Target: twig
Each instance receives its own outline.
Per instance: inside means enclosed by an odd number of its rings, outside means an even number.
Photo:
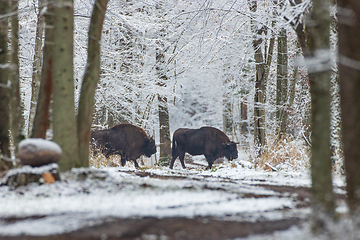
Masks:
[[[269,167],[269,169],[270,167],[272,171],[277,172],[279,171],[274,167],[267,163],[264,164]]]

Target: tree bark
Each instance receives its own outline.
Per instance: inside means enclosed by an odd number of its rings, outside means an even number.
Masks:
[[[263,104],[265,103],[266,95],[266,84],[265,73],[264,60],[261,49],[261,45],[263,41],[260,37],[263,30],[262,29],[256,30],[255,27],[255,23],[252,23],[253,33],[254,34],[253,47],[255,51],[256,75],[255,81],[254,112],[254,136],[255,146],[259,148],[259,155],[261,154],[262,148],[265,144],[265,110]],[[250,1],[250,10],[256,13],[257,7],[257,1]]]
[[[159,107],[159,120],[160,148],[160,152],[159,165],[169,165],[171,160],[171,147],[170,130],[169,115],[167,99],[165,96],[158,95]],[[161,48],[156,48],[156,61],[157,65],[156,68],[158,76],[160,86],[166,87],[167,76],[165,72],[165,59],[164,50]]]
[[[289,100],[288,109],[291,109],[295,99],[295,93],[296,93],[295,89],[298,76],[299,71],[299,67],[300,66],[296,65],[293,71],[293,74],[291,78],[289,78]],[[298,49],[296,53],[296,58],[298,59],[300,56],[300,45],[298,42]]]
[[[41,75],[42,71],[41,70],[43,63],[43,50],[42,52],[43,44],[43,36],[45,27],[45,23],[44,18],[42,11],[46,4],[45,5],[46,0],[38,0],[38,9],[37,22],[35,40],[35,49],[33,66],[32,79],[32,91],[30,107],[29,124],[29,136],[33,135],[32,133],[34,120],[37,109],[37,105],[39,96],[41,89],[41,84],[40,86],[41,79]]]
[[[278,37],[278,50],[277,65],[276,100],[277,109],[276,116],[277,120],[280,124],[278,134],[279,139],[286,134],[287,114],[288,109],[287,104],[288,97],[287,95],[288,89],[287,64],[288,66],[287,45],[287,40],[286,29],[282,29]]]
[[[54,7],[52,2],[47,3],[47,10],[44,17],[43,21],[46,26],[45,35],[45,42],[43,52],[43,61],[41,74],[39,95],[37,99],[36,109],[36,113],[34,117],[34,121],[33,126],[31,133],[31,138],[46,138],[46,132],[49,127],[50,123],[50,110],[51,98],[53,90],[53,75],[52,71],[53,65],[53,57],[54,35]]]
[[[14,14],[11,18],[11,53],[10,58],[11,70],[9,73],[9,78],[11,82],[11,89],[12,87],[10,104],[11,108],[11,125],[10,127],[12,135],[13,143],[15,147],[15,153],[17,153],[18,143],[25,137],[23,134],[23,129],[24,122],[22,116],[23,110],[20,96],[19,73],[18,43],[18,15]],[[11,2],[11,12],[18,12],[18,2],[19,1],[15,0]]]
[[[274,39],[273,36],[270,40],[268,50],[265,46],[265,57],[263,56],[261,47],[263,40],[260,36],[264,33],[268,33],[264,25],[261,29],[256,29],[256,24],[252,19],[252,30],[254,35],[253,46],[255,52],[256,74],[255,82],[254,111],[254,143],[256,148],[258,148],[258,155],[262,155],[261,154],[266,143],[266,134],[265,130],[266,126],[265,121],[265,111],[266,95],[267,81],[269,72],[269,68],[272,60],[272,56],[274,43]],[[253,13],[257,11],[257,1],[249,0],[250,9]]]
[[[10,101],[10,82],[8,81],[9,65],[7,59],[8,49],[7,45],[8,41],[8,17],[4,17],[0,19],[0,116],[0,159],[10,157],[10,143],[9,139],[10,111],[9,107]],[[8,0],[0,0],[0,15],[4,15],[8,13]]]
[[[171,145],[170,132],[169,115],[167,103],[167,98],[162,96],[158,96],[159,104],[159,119],[160,131],[160,152],[159,165],[166,166],[170,164],[171,158]]]
[[[100,77],[100,45],[102,29],[107,4],[108,0],[95,0],[94,6],[90,23],[88,38],[88,56],[86,68],[81,90],[77,120],[77,125],[79,140],[80,162],[83,167],[89,166],[89,150],[90,134],[93,112],[94,99],[96,87]]]
[[[232,99],[228,83],[231,80],[228,78],[232,77],[230,75],[226,75],[224,76],[225,80],[223,82],[224,93],[223,94],[223,131],[227,134],[232,134],[233,132],[234,125],[233,122]]]
[[[241,121],[240,126],[240,131],[242,135],[245,135],[248,131],[248,117],[247,106],[247,102],[248,101],[244,100],[240,103],[240,117]]]
[[[360,36],[360,2],[357,0],[338,0],[338,13],[339,59],[340,94],[341,100],[342,128],[343,150],[344,150],[348,203],[350,210],[348,212],[355,216],[359,216],[360,212],[360,173],[360,150],[356,147],[360,146],[360,96],[359,92],[360,86],[360,46],[359,42]]]
[[[331,174],[332,170],[331,161],[330,138],[330,81],[332,64],[330,54],[329,34],[330,30],[330,23],[329,2],[321,0],[313,0],[313,7],[309,21],[306,21],[309,34],[308,51],[309,55],[305,59],[309,75],[311,100],[311,121],[312,129],[311,164],[312,188],[312,204],[315,227],[315,229],[324,227],[323,221],[328,220],[323,218],[324,215],[334,219],[335,209],[334,196],[332,188],[332,178]]]
[[[54,48],[53,71],[53,84],[54,88],[53,93],[53,130],[54,136],[53,141],[57,143],[61,147],[63,152],[59,165],[61,171],[65,171],[69,170],[73,167],[77,167],[81,166],[79,161],[78,138],[74,105],[74,91],[73,68],[73,2],[68,0],[62,0],[57,2],[54,12],[55,19],[54,22]]]

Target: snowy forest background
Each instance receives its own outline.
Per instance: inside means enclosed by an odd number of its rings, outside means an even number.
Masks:
[[[311,7],[311,1],[304,1],[296,6],[294,1],[257,1],[257,10],[250,8],[248,1],[193,1],[180,0],[176,1],[109,1],[103,27],[101,45],[101,73],[95,96],[94,114],[92,129],[102,129],[111,127],[119,123],[128,122],[142,127],[159,142],[159,106],[168,107],[170,134],[180,127],[198,128],[205,125],[219,128],[228,134],[232,140],[240,142],[239,148],[247,152],[251,161],[264,164],[264,160],[277,168],[286,167],[308,167],[310,144],[310,103],[309,81],[298,39],[294,30]],[[25,135],[29,135],[31,130],[32,92],[36,90],[33,75],[34,59],[38,58],[35,47],[38,17],[43,6],[36,1],[19,1],[19,39],[21,98],[24,105]],[[94,1],[74,1],[74,52],[75,108],[78,104],[79,95],[87,58],[87,34]],[[340,167],[341,158],[338,84],[336,74],[337,70],[334,64],[331,86],[332,95],[331,136],[333,160],[337,162],[334,166]],[[258,49],[262,52],[264,65],[268,72],[265,91],[265,98],[263,102],[255,102],[256,66],[255,53]],[[265,145],[257,144],[254,138],[254,109],[257,105],[264,110]],[[336,28],[332,25],[331,30],[333,55],[335,60]],[[285,70],[279,70],[279,58],[284,55],[286,60],[281,66],[285,66]],[[280,39],[285,39],[285,50],[279,46]],[[335,7],[332,7],[331,15],[335,22]],[[282,122],[285,122],[285,135],[281,131]],[[259,151],[263,153],[261,159],[257,159]],[[255,39],[260,39],[260,44],[254,44]],[[286,118],[281,111],[287,112]]]
[[[358,92],[360,85],[360,6],[357,0],[339,0],[332,2],[317,0],[299,0],[269,1],[265,0],[141,1],[118,1],[98,0],[92,1],[0,0],[0,32],[0,71],[0,114],[0,145],[0,170],[14,167],[16,147],[21,138],[45,138],[45,133],[62,148],[62,157],[58,164],[60,173],[81,170],[100,171],[93,168],[88,169],[90,130],[103,129],[126,122],[139,126],[156,139],[158,166],[133,170],[143,177],[149,172],[158,171],[164,174],[186,175],[188,170],[169,170],[167,161],[171,154],[171,135],[179,127],[197,128],[205,125],[219,128],[238,144],[239,158],[235,163],[209,171],[201,169],[202,164],[195,165],[194,176],[212,174],[226,178],[226,171],[233,171],[240,184],[244,179],[238,177],[249,170],[270,176],[269,167],[277,176],[292,171],[309,173],[312,215],[320,229],[323,217],[337,220],[338,189],[333,190],[333,170],[346,179],[346,195],[349,215],[359,216],[360,153],[356,147],[360,145],[360,96]],[[12,136],[12,159],[9,150],[9,136]],[[107,168],[112,173],[122,171],[115,168]],[[357,227],[360,218],[354,218]]]

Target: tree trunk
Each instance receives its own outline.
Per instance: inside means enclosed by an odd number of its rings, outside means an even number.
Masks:
[[[166,97],[158,96],[159,104],[159,114],[160,136],[160,152],[159,165],[164,166],[166,166],[170,164],[171,158],[171,144],[170,133],[169,116],[167,99]]]
[[[287,114],[288,109],[287,102],[288,83],[287,72],[287,66],[288,62],[287,58],[287,40],[286,29],[282,29],[278,37],[278,46],[277,69],[277,73],[276,96],[276,101],[277,109],[276,116],[277,120],[280,124],[278,134],[279,139],[286,134]]]
[[[331,21],[329,10],[330,6],[328,1],[318,0],[313,0],[313,7],[307,27],[310,36],[308,44],[309,55],[305,58],[309,75],[311,100],[312,107],[311,112],[312,133],[311,162],[312,188],[312,203],[315,229],[323,227],[326,219],[322,218],[324,215],[334,219],[334,195],[332,189],[330,137],[330,81],[332,64],[330,54],[329,34],[330,30],[329,26]]]
[[[42,50],[43,44],[43,37],[45,24],[44,17],[42,12],[45,5],[46,0],[38,0],[38,9],[37,22],[35,40],[35,49],[33,66],[32,79],[32,91],[30,107],[29,124],[29,134],[31,137],[32,133],[33,125],[35,114],[37,110],[37,106],[39,95],[41,85],[40,84],[42,71],[41,71],[43,60],[43,54]]]
[[[347,186],[348,205],[350,209],[349,212],[355,216],[359,216],[360,212],[360,173],[360,152],[357,148],[360,144],[360,96],[359,92],[360,86],[360,46],[359,42],[360,36],[360,2],[357,0],[338,0],[338,13],[339,59],[340,88],[342,125],[343,147],[345,160],[345,167]]]
[[[10,101],[10,84],[8,80],[9,65],[7,61],[8,47],[7,48],[8,38],[8,18],[3,16],[0,20],[0,116],[1,114],[0,121],[0,160],[3,158],[10,158],[10,151],[9,144],[10,146],[9,135],[9,128],[10,120],[9,122],[10,111],[9,107]],[[8,12],[8,0],[0,0],[0,15],[5,16]]]
[[[223,131],[227,134],[232,134],[233,132],[233,122],[232,103],[232,99],[228,83],[230,79],[227,79],[232,76],[228,75],[227,75],[223,77],[226,79],[223,82],[224,93],[223,96]]]
[[[96,0],[94,4],[89,30],[88,39],[88,53],[87,66],[82,84],[77,121],[77,125],[79,140],[80,162],[82,167],[89,167],[89,150],[90,134],[93,112],[94,99],[96,87],[100,77],[100,45],[102,28],[105,15],[106,7],[108,0]]]
[[[266,97],[266,84],[265,73],[264,60],[263,55],[261,49],[261,45],[263,41],[259,36],[261,36],[263,29],[256,30],[255,21],[254,23],[252,19],[252,28],[254,36],[253,47],[255,52],[256,74],[255,82],[254,111],[254,135],[255,147],[260,148],[258,153],[260,156],[262,149],[265,144],[265,112],[264,105]],[[250,11],[256,12],[257,8],[257,2],[249,0],[250,6]]]
[[[45,21],[46,26],[45,35],[45,41],[43,55],[43,61],[41,75],[41,82],[40,86],[39,95],[37,99],[36,109],[36,113],[34,117],[34,121],[33,126],[31,133],[31,138],[46,138],[46,132],[49,127],[50,123],[50,110],[51,98],[53,90],[53,56],[54,34],[54,16],[53,18],[54,11],[54,7],[52,3],[48,3],[44,23]]]
[[[266,143],[266,134],[265,130],[266,126],[265,121],[265,117],[266,89],[269,72],[270,65],[272,60],[272,56],[274,43],[274,39],[273,36],[270,40],[268,50],[265,42],[265,57],[263,56],[261,47],[263,43],[263,39],[260,37],[263,33],[267,36],[267,31],[265,26],[257,30],[257,23],[252,19],[252,30],[254,35],[253,46],[255,52],[256,74],[255,82],[254,111],[254,142],[255,146],[258,150],[257,154],[261,155],[263,148]],[[250,9],[253,13],[257,11],[257,1],[249,0]]]
[[[295,99],[295,93],[296,93],[295,89],[298,76],[299,70],[299,69],[298,65],[296,65],[293,71],[293,74],[291,78],[289,78],[289,98],[288,109],[291,109]],[[300,46],[298,42],[298,49],[296,53],[296,58],[298,59],[300,56],[300,50],[299,48]]]
[[[244,100],[240,103],[240,117],[241,121],[240,126],[240,130],[241,134],[245,135],[248,131],[248,118],[247,113],[248,115],[247,108],[247,102],[248,101]]]
[[[17,153],[18,144],[24,137],[23,132],[23,128],[24,122],[22,116],[23,111],[20,94],[19,75],[19,69],[18,46],[18,15],[14,14],[11,18],[11,54],[10,58],[11,70],[9,73],[9,77],[11,84],[12,91],[10,103],[11,109],[11,131],[13,139],[13,143],[15,147],[15,153]],[[11,1],[11,12],[18,12],[18,1]]]
[[[159,107],[159,125],[160,133],[160,152],[159,165],[164,166],[170,164],[171,158],[171,146],[170,131],[169,116],[167,98],[163,96],[158,95]],[[164,52],[162,48],[156,48],[156,61],[157,65],[156,68],[159,80],[159,85],[165,87],[166,85],[167,77],[165,71],[165,57]]]
[[[59,163],[60,170],[65,171],[75,167],[81,166],[79,159],[78,142],[75,111],[74,106],[74,91],[73,68],[73,2],[68,0],[59,1],[54,10],[54,14],[55,18],[54,23],[54,48],[53,71],[53,84],[54,88],[53,93],[53,124],[54,142],[58,143],[62,149],[62,157]]]

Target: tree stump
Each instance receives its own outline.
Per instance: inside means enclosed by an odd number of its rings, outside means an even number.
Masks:
[[[15,188],[20,186],[24,186],[30,183],[37,183],[42,184],[46,183],[49,184],[61,179],[60,178],[59,173],[59,168],[56,163],[52,163],[44,166],[38,167],[32,167],[27,165],[19,168],[9,170],[3,179],[0,183],[0,186],[3,185],[9,186]]]

